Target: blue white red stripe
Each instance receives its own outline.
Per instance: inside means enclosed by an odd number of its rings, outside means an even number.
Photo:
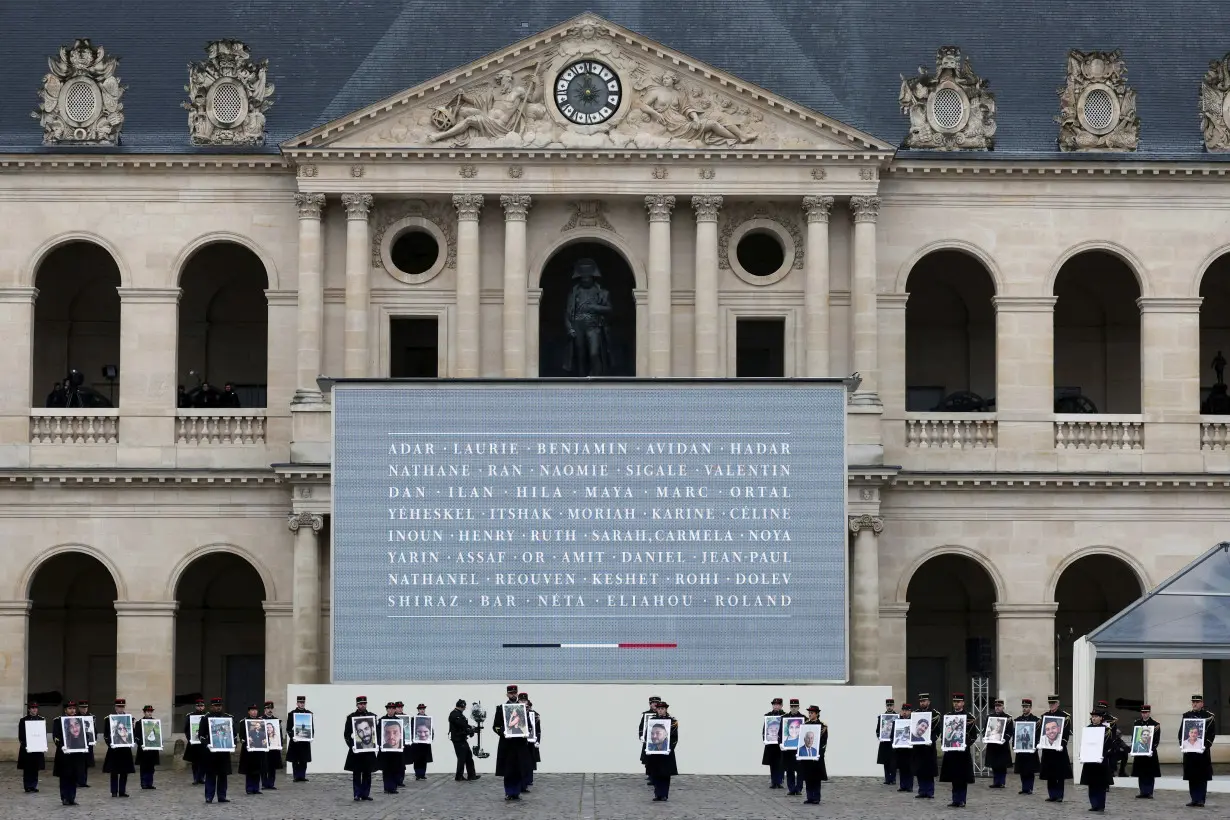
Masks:
[[[504,643],[502,648],[563,649],[675,649],[679,646],[674,643]]]

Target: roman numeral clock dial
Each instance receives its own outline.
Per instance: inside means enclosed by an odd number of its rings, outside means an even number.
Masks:
[[[555,98],[558,110],[568,120],[579,125],[596,125],[606,122],[617,112],[622,98],[622,90],[619,78],[609,67],[597,61],[579,61],[568,66],[558,75],[555,85]]]

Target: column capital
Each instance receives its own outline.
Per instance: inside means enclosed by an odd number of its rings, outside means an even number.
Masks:
[[[1015,297],[1005,296],[992,296],[992,303],[997,312],[1040,313],[1052,313],[1057,300],[1056,296],[1042,297],[1020,296]]]
[[[375,199],[372,194],[362,193],[346,193],[342,195],[343,206],[345,206],[348,220],[367,220]]]
[[[854,223],[873,223],[877,221],[880,207],[882,201],[880,197],[872,196],[853,196],[850,200],[850,209]]]
[[[528,211],[532,203],[532,197],[527,194],[505,194],[500,196],[500,201],[505,213],[505,222],[524,222],[527,218]]]
[[[179,607],[179,601],[117,601],[113,605],[118,616],[143,617],[166,617],[175,615]]]
[[[452,198],[453,204],[458,213],[458,219],[464,221],[478,221],[480,212],[484,204],[484,198],[482,194],[469,193],[465,194],[454,194]]]
[[[317,220],[321,218],[326,199],[324,193],[298,192],[294,194],[294,199],[298,212],[299,220],[310,219]]]
[[[723,204],[723,197],[719,195],[700,195],[691,197],[691,203],[695,213],[696,222],[717,222],[718,212]]]
[[[323,528],[323,518],[321,515],[308,512],[288,514],[288,528],[293,532],[297,532],[302,528],[310,528],[313,533],[319,533]]]
[[[834,203],[834,196],[803,196],[802,207],[806,214],[808,223],[828,223],[832,207]]]
[[[1195,314],[1199,314],[1201,305],[1204,297],[1139,297],[1135,302],[1142,313]]]
[[[883,531],[884,525],[881,517],[864,514],[857,516],[850,516],[849,521],[849,527],[851,531],[856,534],[865,529],[870,529],[874,534],[878,534]]]
[[[645,205],[648,209],[650,222],[669,222],[671,217],[671,213],[676,203],[676,198],[672,195],[649,195],[645,197]]]

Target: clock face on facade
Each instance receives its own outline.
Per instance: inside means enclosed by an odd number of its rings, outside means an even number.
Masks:
[[[617,112],[622,98],[621,82],[615,72],[602,63],[594,61],[580,61],[567,66],[558,76],[555,85],[555,97],[557,106],[561,114],[570,121],[582,125],[596,125],[607,121]]]

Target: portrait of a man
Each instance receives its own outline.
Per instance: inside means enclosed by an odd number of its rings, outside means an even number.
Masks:
[[[132,716],[125,714],[112,715],[110,720],[111,736],[109,740],[109,745],[116,748],[131,748],[134,744],[132,729]]]
[[[1005,741],[1005,735],[1007,727],[1007,717],[1001,717],[991,716],[987,718],[987,724],[984,736],[984,740],[986,744],[1003,744]]]
[[[646,745],[645,750],[646,754],[670,754],[670,721],[666,719],[650,719],[646,735]]]
[[[819,755],[819,750],[818,746],[819,738],[819,729],[808,728],[802,735],[802,741],[798,748],[796,757],[798,760],[811,759],[818,759]]]
[[[212,751],[234,751],[235,745],[234,728],[230,717],[210,717],[208,726],[209,736],[209,746]]]
[[[1065,718],[1047,716],[1043,718],[1042,737],[1036,747],[1041,750],[1063,750],[1062,740]]]
[[[430,744],[432,741],[432,719],[428,716],[415,716],[413,720],[414,728],[413,743],[420,744]]]
[[[504,712],[504,738],[528,738],[529,734],[528,719],[525,705],[521,703],[506,703],[502,705]]]
[[[1153,750],[1154,726],[1137,726],[1133,728],[1133,734],[1130,752],[1130,756],[1152,756]]]
[[[1183,732],[1180,750],[1183,754],[1192,753],[1203,753],[1205,749],[1205,720],[1198,718],[1185,718],[1183,722]]]
[[[781,726],[782,716],[766,716],[764,719],[763,740],[766,745],[776,745],[780,743]]]
[[[293,716],[293,725],[292,729],[293,739],[300,742],[306,741],[311,742],[314,737],[313,715],[304,713],[295,713]]]
[[[1036,723],[1031,721],[1024,721],[1015,724],[1014,733],[1014,752],[1021,753],[1031,753],[1036,751],[1035,739],[1036,727]]]
[[[79,717],[62,717],[63,747],[65,752],[86,752],[88,747],[83,718]]]
[[[376,729],[374,716],[352,717],[352,734],[353,750],[357,752],[364,751],[377,751]]]
[[[245,728],[246,746],[249,751],[266,751],[268,748],[268,741],[266,731],[266,722],[262,719],[253,719],[251,720],[245,720]]]
[[[381,736],[380,751],[385,752],[402,752],[404,745],[403,723],[398,718],[381,719]]]
[[[911,717],[911,745],[925,745],[932,744],[930,714],[916,714]]]
[[[780,747],[783,750],[798,750],[801,739],[801,734],[804,718],[785,717],[783,720],[783,727],[784,735]]]

